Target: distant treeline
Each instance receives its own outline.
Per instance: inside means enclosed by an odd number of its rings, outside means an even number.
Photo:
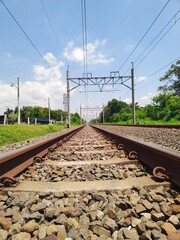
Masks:
[[[140,124],[147,123],[159,122],[166,123],[164,122],[175,123],[180,123],[180,96],[174,96],[170,94],[159,94],[153,98],[153,100],[152,104],[149,104],[144,107],[140,106],[139,106],[137,102],[135,107],[136,111],[136,122]],[[105,122],[114,123],[132,123],[132,105],[115,99],[110,100],[107,105],[104,109],[104,120]],[[102,110],[98,119],[95,119],[91,122],[98,122],[102,123],[103,121],[103,112]]]
[[[21,109],[21,121],[24,122],[22,121],[26,122],[28,118],[28,116],[30,120],[34,120],[35,118],[42,119],[49,119],[49,109],[44,107],[36,106],[23,106]],[[50,112],[50,116],[51,120],[53,120],[57,122],[65,121],[67,117],[67,112],[65,112],[60,109],[58,110],[51,110]],[[8,108],[5,113],[6,115],[7,113],[8,121],[9,121],[13,123],[17,121],[18,112],[18,108],[16,106],[15,110],[11,109]],[[80,117],[78,113],[74,113],[76,114],[71,114],[71,123],[78,124],[80,124]]]
[[[152,123],[156,122],[169,123],[180,123],[180,59],[175,63],[177,64],[172,64],[170,68],[160,80],[160,81],[165,83],[157,89],[161,92],[152,99],[152,103],[147,105],[143,107],[136,103],[135,110],[136,108],[136,123]],[[104,109],[104,118],[105,122],[116,123],[132,123],[132,105],[115,99],[112,99],[107,105]],[[103,112],[101,112],[99,119],[94,119],[93,122],[103,122]]]

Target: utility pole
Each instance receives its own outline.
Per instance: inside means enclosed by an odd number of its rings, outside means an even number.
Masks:
[[[49,119],[49,125],[51,122],[50,109],[50,98],[48,98],[48,107]]]
[[[131,76],[131,82],[132,86],[131,84],[132,94],[132,116],[133,124],[136,124],[135,107],[135,102],[134,87],[134,65],[132,61]]]
[[[80,106],[80,122],[82,126],[82,115],[81,104]]]
[[[17,85],[13,83],[11,83],[11,87],[16,87],[17,91],[17,95],[18,107],[18,124],[20,124],[20,88],[19,81],[19,77],[17,77]]]
[[[7,122],[7,114],[4,114],[4,120],[3,124],[5,125]]]
[[[104,104],[103,107],[103,124],[105,122],[104,115]]]
[[[67,75],[67,107],[68,119],[69,129],[70,127],[70,94],[69,79],[69,64],[67,67],[66,77]]]
[[[19,85],[20,87],[19,82],[19,76],[17,79],[17,89],[18,103],[18,124],[20,124],[20,89]]]

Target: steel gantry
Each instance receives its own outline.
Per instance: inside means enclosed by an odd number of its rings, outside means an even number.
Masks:
[[[132,62],[131,75],[129,76],[120,76],[119,71],[110,72],[110,76],[106,77],[94,77],[93,78],[92,73],[86,73],[85,76],[81,77],[73,78],[75,77],[70,77],[69,70],[69,65],[67,68],[67,75],[66,73],[67,81],[67,107],[68,117],[69,127],[70,125],[70,92],[80,86],[97,86],[98,88],[98,92],[117,91],[119,91],[115,89],[111,90],[106,90],[105,87],[106,86],[110,85],[114,87],[116,85],[123,85],[128,88],[132,91],[132,120],[134,125],[136,123],[135,116],[135,103],[134,84],[134,67]],[[131,86],[127,86],[126,82],[131,79]],[[71,82],[73,86],[71,88],[70,86],[70,82]],[[94,91],[89,91],[88,89],[88,92],[96,92]]]
[[[87,107],[89,106],[83,107],[80,105],[80,115],[81,123],[82,125],[82,121],[83,117],[82,117],[84,112],[95,112],[96,113],[96,117],[97,119],[97,114],[101,112],[99,111],[103,111],[103,124],[104,122],[104,105],[101,107],[96,106],[94,107]]]

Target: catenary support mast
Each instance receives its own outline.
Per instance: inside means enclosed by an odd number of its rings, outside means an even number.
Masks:
[[[120,76],[119,71],[115,71],[111,72],[109,77],[94,77],[93,78],[92,73],[86,73],[84,77],[71,78],[69,75],[69,65],[67,68],[67,106],[68,116],[69,128],[70,126],[70,92],[80,86],[97,86],[98,88],[99,89],[95,91],[93,88],[93,91],[88,90],[88,92],[102,92],[119,91],[119,90],[114,89],[115,84],[116,85],[123,85],[131,90],[132,94],[132,124],[136,124],[135,104],[135,98],[134,79],[134,66],[132,62],[131,75],[129,76]],[[106,86],[109,85],[113,86],[113,90],[106,90],[104,87]],[[131,80],[131,87],[126,84],[127,80]],[[70,81],[73,86],[71,88],[70,85]],[[81,110],[82,112],[82,107]]]

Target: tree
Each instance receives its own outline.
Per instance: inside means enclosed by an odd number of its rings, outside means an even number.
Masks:
[[[8,116],[8,123],[15,123],[17,119],[17,117],[15,113],[11,112],[10,112]]]
[[[151,104],[149,104],[144,107],[145,109],[147,119],[148,118],[154,120],[158,120],[158,111],[156,106]]]
[[[105,122],[118,122],[123,120],[122,117],[125,111],[127,113],[131,112],[130,107],[127,103],[120,101],[119,101],[116,99],[112,99],[112,100],[108,102],[107,106],[104,108],[104,112]],[[103,120],[103,112],[101,112],[100,115],[101,123]],[[127,120],[127,117],[126,118]]]
[[[179,60],[175,63],[177,64],[172,64],[170,69],[165,73],[164,77],[160,78],[160,81],[166,81],[165,85],[158,88],[158,90],[163,91],[165,93],[171,93],[176,96],[180,96],[180,60]]]
[[[180,96],[175,96],[169,93],[165,94],[160,94],[156,96],[153,98],[153,102],[156,108],[156,114],[158,111],[158,118],[162,120],[168,121],[174,118],[177,120],[180,120]]]
[[[71,114],[71,123],[76,124],[80,124],[80,115],[77,113],[73,114]]]

